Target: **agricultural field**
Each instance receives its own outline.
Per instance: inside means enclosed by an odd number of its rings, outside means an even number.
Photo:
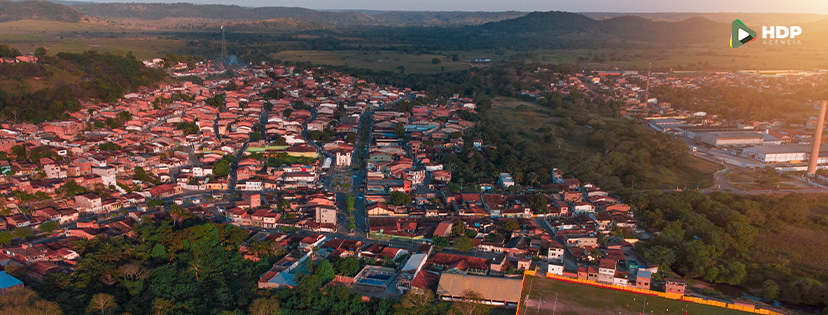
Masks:
[[[775,171],[763,170],[736,169],[730,170],[725,174],[729,181],[737,187],[745,191],[756,190],[766,190],[770,189],[777,190],[798,190],[804,188],[809,188],[808,184],[803,183],[796,179],[776,173]]]
[[[744,312],[717,307],[686,302],[664,298],[602,288],[581,284],[571,283],[535,276],[527,276],[523,288],[520,315],[549,314],[573,315],[582,314],[645,314],[683,314],[726,315],[749,314]]]
[[[119,25],[110,25],[104,22],[83,22],[71,23],[50,21],[50,22],[22,20],[24,21],[0,22],[0,41],[18,49],[24,53],[32,53],[38,47],[46,47],[51,55],[60,52],[80,52],[88,50],[97,50],[101,52],[127,52],[132,51],[137,58],[144,59],[161,56],[169,52],[178,53],[187,46],[184,40],[162,39],[163,34],[152,31],[145,31],[127,28]]]
[[[379,50],[365,51],[342,50],[336,51],[313,51],[305,50],[283,51],[272,54],[272,57],[287,61],[301,61],[310,62],[316,65],[348,66],[358,68],[366,68],[377,71],[400,71],[397,67],[405,67],[404,73],[438,73],[444,71],[453,71],[466,69],[471,66],[461,61],[453,62],[446,55],[426,54],[408,54],[399,52]],[[441,61],[437,65],[431,61],[435,58]]]

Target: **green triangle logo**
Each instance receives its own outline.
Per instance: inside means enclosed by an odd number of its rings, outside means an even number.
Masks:
[[[731,30],[730,47],[737,48],[757,38],[757,33],[749,28],[743,23],[737,19],[732,22],[731,26]]]

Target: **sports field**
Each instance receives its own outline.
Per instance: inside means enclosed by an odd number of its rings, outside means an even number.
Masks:
[[[522,303],[519,315],[528,314],[557,314],[561,315],[588,314],[688,314],[710,315],[749,314],[749,313],[728,309],[639,294],[596,287],[588,285],[572,283],[535,276],[527,276],[522,293]]]

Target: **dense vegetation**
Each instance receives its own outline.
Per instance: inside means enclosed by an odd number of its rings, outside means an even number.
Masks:
[[[257,252],[264,258],[258,262],[243,259],[238,249],[248,236],[247,232],[233,226],[198,222],[188,217],[183,209],[172,209],[171,219],[153,223],[146,222],[135,228],[136,238],[123,238],[83,240],[75,242],[75,249],[83,258],[72,275],[59,273],[48,276],[46,282],[40,289],[44,298],[58,303],[65,314],[105,313],[160,314],[278,314],[279,310],[292,314],[332,314],[336,313],[365,314],[391,314],[396,301],[379,299],[366,303],[340,285],[329,286],[323,289],[322,285],[333,279],[334,269],[326,260],[311,266],[312,274],[300,277],[297,290],[258,290],[255,282],[285,250],[266,246]]]
[[[0,22],[23,20],[44,20],[66,22],[79,22],[83,14],[82,14],[69,7],[52,2],[42,1],[0,1]]]
[[[717,114],[727,119],[766,120],[782,118],[791,113],[797,113],[807,109],[802,103],[806,103],[813,99],[817,99],[820,92],[824,90],[824,86],[814,86],[810,84],[798,84],[791,82],[784,82],[785,88],[780,92],[768,91],[758,91],[754,88],[742,86],[714,86],[706,85],[692,91],[687,89],[662,85],[652,89],[653,95],[661,101],[670,102],[676,108],[697,111],[704,111]],[[774,85],[777,82],[769,82]]]
[[[828,274],[824,271],[809,270],[785,260],[772,260],[763,259],[767,244],[755,242],[760,233],[770,233],[772,238],[787,239],[787,229],[798,226],[807,226],[819,222],[825,222],[825,215],[811,214],[810,207],[816,203],[825,204],[825,201],[810,201],[797,194],[792,194],[781,197],[758,196],[744,197],[720,193],[705,195],[690,191],[668,194],[654,192],[629,194],[624,197],[634,209],[639,223],[643,228],[653,228],[662,231],[651,240],[636,244],[647,259],[669,272],[710,282],[748,286],[756,295],[770,300],[775,299],[798,304],[825,305],[824,297],[828,291]]]
[[[131,54],[102,53],[88,51],[83,53],[59,53],[55,56],[41,55],[39,63],[0,64],[0,82],[5,83],[0,86],[0,116],[6,119],[36,121],[65,118],[65,111],[75,111],[79,109],[81,100],[91,100],[112,101],[122,97],[124,93],[135,90],[141,86],[150,86],[167,78],[162,70],[144,68],[142,63]],[[43,88],[37,89],[31,86],[39,82],[47,83]]]

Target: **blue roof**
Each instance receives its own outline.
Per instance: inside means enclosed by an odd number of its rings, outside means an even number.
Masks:
[[[10,275],[6,272],[4,271],[0,271],[0,289],[4,289],[13,287],[19,285],[23,284],[24,283]]]

